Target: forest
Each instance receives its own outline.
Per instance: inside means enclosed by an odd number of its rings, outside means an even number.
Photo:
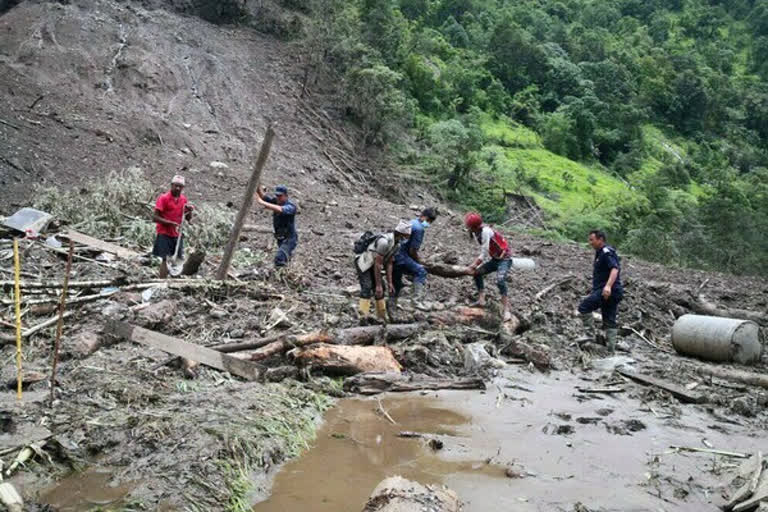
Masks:
[[[407,174],[429,181],[444,197],[468,209],[478,209],[491,221],[518,229],[508,211],[508,194],[531,196],[545,214],[544,234],[580,241],[592,227],[607,230],[612,243],[637,256],[669,264],[753,274],[767,274],[768,245],[768,1],[644,0],[349,0],[282,0],[283,6],[304,13],[306,21],[302,37],[309,80],[331,75],[343,90],[345,116],[362,128],[366,145],[383,149]]]

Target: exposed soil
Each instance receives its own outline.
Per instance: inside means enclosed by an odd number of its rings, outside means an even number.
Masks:
[[[74,469],[109,470],[114,485],[131,485],[121,504],[129,509],[234,510],[249,480],[257,486],[251,496],[266,497],[273,467],[307,447],[320,415],[341,392],[339,381],[299,373],[281,356],[265,362],[275,383],[248,382],[202,366],[196,379],[186,380],[176,361],[167,366],[168,354],[126,341],[108,340],[100,334],[105,322],[118,318],[203,345],[252,340],[277,333],[357,325],[350,248],[357,233],[366,229],[389,229],[433,200],[429,193],[389,178],[359,152],[353,135],[319,97],[303,102],[295,48],[244,28],[210,24],[198,18],[126,2],[100,0],[64,3],[26,1],[0,15],[0,142],[0,214],[31,203],[36,183],[84,189],[83,204],[87,207],[88,182],[108,171],[137,166],[158,186],[184,166],[193,202],[240,203],[251,162],[270,119],[279,133],[263,179],[266,184],[287,183],[300,203],[300,246],[289,269],[275,274],[268,265],[273,250],[268,215],[256,211],[250,221],[268,232],[248,231],[242,243],[257,256],[232,271],[245,285],[228,289],[171,290],[160,287],[148,298],[131,289],[69,309],[75,314],[66,320],[55,404],[49,408],[47,381],[30,386],[22,406],[9,391],[1,400],[8,417],[3,446],[22,446],[47,434],[28,434],[31,424],[53,434],[40,455],[12,478],[34,510],[41,510],[52,483]],[[538,423],[530,439],[550,439],[594,428],[590,436],[626,446],[636,437],[702,427],[719,435],[765,436],[767,391],[697,375],[701,362],[674,354],[668,337],[675,318],[689,311],[685,301],[700,292],[717,305],[765,312],[768,307],[768,281],[665,267],[624,257],[622,265],[627,294],[620,311],[622,335],[638,370],[684,386],[692,384],[709,399],[705,406],[683,405],[666,392],[626,381],[614,374],[589,371],[590,361],[600,358],[600,345],[584,351],[576,342],[583,334],[574,308],[588,289],[592,254],[583,245],[555,243],[509,232],[515,256],[535,259],[536,271],[512,273],[512,308],[523,321],[519,333],[500,335],[498,321],[446,329],[426,328],[419,336],[391,345],[405,370],[439,377],[465,375],[464,344],[485,342],[492,355],[507,359],[509,342],[519,339],[544,348],[552,362],[549,374],[530,377],[538,382],[584,376],[592,387],[624,386],[632,399],[665,416],[664,421],[613,413],[627,408],[620,395],[601,401],[594,411],[569,406],[569,420],[552,416],[552,436]],[[461,228],[461,215],[440,204],[441,216],[427,231],[424,254],[440,259],[470,263],[476,251]],[[72,280],[126,278],[139,282],[151,279],[156,269],[136,264],[75,261]],[[25,280],[59,281],[65,271],[61,257],[23,240]],[[447,309],[472,300],[472,280],[429,278],[430,299],[436,309]],[[53,328],[44,329],[24,343],[25,369],[49,372]],[[656,501],[675,496],[680,510],[693,510],[714,484],[708,480],[689,498],[673,491],[681,485],[662,485]],[[13,347],[3,347],[3,381],[15,378]],[[10,279],[7,239],[0,241],[0,279]],[[83,339],[95,337],[108,343],[89,356],[78,350]],[[33,307],[23,319],[27,328],[53,314]],[[653,465],[654,479],[676,479],[674,466]],[[590,474],[574,474],[569,486],[599,485]],[[575,277],[534,301],[535,294],[570,274]],[[219,255],[211,254],[200,274],[211,277]],[[403,309],[402,321],[423,319],[424,313]],[[534,400],[536,408],[554,409],[545,396]],[[0,320],[13,321],[12,307],[5,303]],[[768,367],[765,355],[758,366],[744,369],[764,373]],[[721,448],[754,452],[758,438],[752,445]],[[492,313],[497,291],[489,284]],[[8,465],[18,451],[12,451],[2,459]],[[4,286],[1,298],[9,300],[11,288]],[[98,294],[100,287],[72,293]],[[277,307],[288,319],[278,323]]]

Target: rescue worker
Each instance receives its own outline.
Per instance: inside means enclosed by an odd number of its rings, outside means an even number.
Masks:
[[[605,331],[606,344],[611,351],[615,350],[618,330],[616,321],[618,306],[623,297],[623,289],[620,276],[620,260],[614,248],[606,244],[606,234],[599,230],[592,230],[588,236],[588,242],[595,251],[593,270],[592,291],[580,304],[578,308],[584,327],[591,332],[593,327],[593,321],[592,312],[600,308],[602,316],[602,327]]]
[[[264,187],[258,187],[257,192],[257,203],[266,209],[273,212],[273,228],[278,247],[277,253],[274,259],[274,265],[278,268],[283,267],[289,262],[298,243],[298,236],[295,225],[295,216],[297,212],[297,206],[288,198],[288,188],[284,185],[277,185],[274,196],[267,196]]]
[[[390,317],[394,316],[397,306],[397,300],[404,285],[402,279],[405,274],[413,276],[414,287],[413,296],[413,305],[419,309],[428,309],[425,303],[427,272],[421,262],[419,252],[424,240],[425,229],[437,219],[437,212],[435,208],[425,208],[417,219],[411,220],[411,237],[401,242],[395,257],[393,270],[394,292],[387,304],[390,313]]]
[[[393,275],[394,257],[400,243],[411,236],[412,228],[411,223],[401,220],[394,231],[377,236],[368,246],[365,252],[355,257],[355,265],[360,285],[360,292],[359,311],[361,318],[366,318],[370,314],[371,298],[375,294],[375,305],[377,320],[387,321],[387,312],[384,294],[384,285],[381,274],[382,269],[386,269],[389,296],[394,296]]]
[[[467,268],[467,275],[473,275],[478,294],[475,306],[484,307],[486,303],[486,296],[484,286],[484,276],[489,273],[496,272],[496,284],[499,290],[501,297],[503,316],[502,318],[504,322],[511,320],[512,316],[510,309],[506,279],[512,265],[511,252],[505,238],[499,233],[483,223],[482,218],[478,213],[468,213],[465,217],[465,224],[471,235],[480,245],[480,253],[473,263]]]
[[[168,278],[168,268],[167,259],[175,254],[177,242],[179,246],[179,256],[183,258],[183,237],[179,235],[183,217],[188,221],[192,220],[193,207],[182,193],[185,186],[185,177],[176,174],[172,179],[169,191],[159,196],[156,202],[152,220],[156,223],[156,235],[152,254],[162,259],[159,271],[159,277],[163,279]]]

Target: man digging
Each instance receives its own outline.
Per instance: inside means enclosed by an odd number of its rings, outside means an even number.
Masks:
[[[390,312],[390,317],[394,315],[397,308],[397,300],[404,285],[402,280],[405,273],[413,276],[414,289],[413,294],[413,304],[415,308],[423,310],[429,309],[425,301],[426,293],[427,270],[421,263],[419,252],[424,239],[425,229],[437,219],[437,212],[435,208],[425,208],[417,219],[413,219],[410,223],[412,228],[410,237],[401,242],[395,257],[393,272],[394,295],[391,295],[387,306]]]
[[[266,196],[264,187],[258,187],[256,202],[265,209],[273,212],[273,223],[274,235],[278,246],[278,250],[274,260],[275,267],[279,268],[283,267],[289,262],[298,243],[298,235],[295,226],[295,216],[297,212],[297,207],[288,197],[288,188],[284,185],[277,185],[274,196]]]
[[[593,327],[593,322],[592,312],[600,308],[602,316],[602,327],[605,331],[606,344],[611,352],[615,351],[618,330],[616,321],[618,306],[623,297],[623,289],[620,277],[620,260],[614,248],[606,244],[606,236],[604,232],[597,230],[592,230],[588,236],[588,242],[595,251],[593,266],[593,276],[592,291],[580,304],[578,308],[584,326],[591,334]]]
[[[373,240],[369,243],[365,250],[354,259],[355,267],[360,285],[359,313],[361,320],[367,319],[370,313],[371,299],[375,292],[376,317],[380,321],[387,321],[387,310],[384,295],[384,284],[382,278],[382,269],[386,269],[389,297],[394,297],[395,293],[393,278],[394,257],[400,243],[411,236],[412,228],[411,223],[401,220],[393,232],[374,236]]]
[[[153,220],[156,224],[156,236],[152,255],[162,259],[159,270],[159,277],[163,279],[168,278],[168,258],[175,255],[178,243],[178,256],[183,259],[183,236],[180,236],[180,228],[184,217],[188,222],[192,220],[193,205],[188,204],[187,198],[182,193],[185,186],[185,177],[176,174],[172,179],[170,190],[157,198],[153,216]]]

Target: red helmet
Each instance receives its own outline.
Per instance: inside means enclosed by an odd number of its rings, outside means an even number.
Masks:
[[[464,220],[466,227],[472,230],[479,229],[482,225],[483,221],[481,216],[477,213],[472,212],[466,214]]]

